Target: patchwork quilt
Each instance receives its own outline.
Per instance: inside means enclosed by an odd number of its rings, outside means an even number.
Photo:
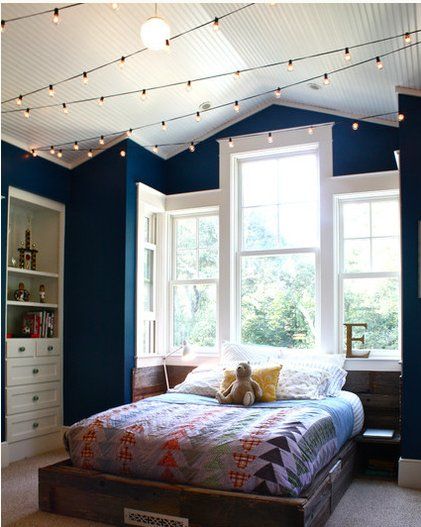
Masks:
[[[115,474],[217,489],[297,497],[302,495],[314,477],[332,458],[351,434],[353,425],[353,412],[349,402],[337,398],[321,401],[313,401],[262,403],[247,408],[233,405],[218,405],[213,399],[186,394],[166,394],[119,407],[100,413],[73,425],[65,435],[71,459],[75,466]]]

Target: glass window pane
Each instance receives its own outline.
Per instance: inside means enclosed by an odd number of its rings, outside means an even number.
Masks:
[[[218,248],[211,248],[209,249],[203,249],[199,250],[199,278],[203,279],[210,278],[218,278]]]
[[[291,247],[307,247],[316,246],[317,242],[317,217],[315,204],[311,203],[295,203],[291,204],[281,205],[279,209],[280,233],[280,247],[284,248]]]
[[[145,248],[144,253],[144,309],[147,311],[153,311],[153,267],[154,251]]]
[[[399,297],[399,284],[397,278],[360,278],[356,279],[344,279],[344,318],[343,323],[367,323],[368,327],[365,331],[365,349],[398,349]]]
[[[260,257],[243,257],[241,271],[241,334],[242,342],[248,343],[299,348],[307,348],[315,346],[315,261],[314,254],[288,255]]]
[[[264,159],[255,161],[245,161],[241,163],[242,197],[242,204],[244,207],[274,204],[278,202],[278,172],[276,159]]]
[[[178,249],[195,249],[197,246],[197,238],[196,234],[197,224],[196,218],[181,218],[176,220],[176,245]]]
[[[155,353],[155,321],[143,321],[143,354],[150,354]]]
[[[182,251],[178,251],[176,255],[176,279],[191,279],[197,277],[197,250],[184,250]]]
[[[278,207],[274,206],[265,206],[267,207],[243,208],[243,249],[249,250],[264,249],[270,249],[278,247]]]
[[[372,201],[372,236],[399,236],[399,208],[398,199],[387,201]]]
[[[150,219],[148,216],[144,216],[143,229],[143,237],[145,242],[150,242],[149,236],[150,230]]]
[[[197,346],[214,346],[216,343],[216,284],[210,284],[208,285],[175,285],[173,291],[173,346],[179,346],[185,340]]]
[[[199,248],[218,247],[219,231],[219,225],[217,216],[206,216],[199,218],[198,222],[199,234]]]
[[[369,203],[363,202],[356,202],[352,203],[343,203],[343,228],[344,232],[343,234],[345,238],[357,238],[370,237],[370,207]]]
[[[317,183],[317,157],[314,155],[300,155],[284,157],[279,158],[280,188],[279,193],[281,203],[290,202],[316,201],[318,196]]]
[[[344,241],[344,272],[370,272],[370,239],[353,239]]]
[[[373,262],[373,271],[380,272],[398,272],[400,264],[400,256],[399,239],[394,237],[388,238],[372,238]]]

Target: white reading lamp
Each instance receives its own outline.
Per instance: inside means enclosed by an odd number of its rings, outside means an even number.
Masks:
[[[182,360],[186,360],[195,356],[195,353],[186,340],[184,340],[181,346],[171,351],[163,357],[163,364],[167,391],[170,389],[166,362],[167,358],[179,351],[182,350]]]

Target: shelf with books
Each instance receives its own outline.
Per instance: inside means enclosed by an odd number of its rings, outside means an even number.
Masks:
[[[7,305],[11,306],[28,307],[32,307],[50,309],[54,309],[58,308],[58,304],[48,303],[31,302],[27,302],[8,300]]]

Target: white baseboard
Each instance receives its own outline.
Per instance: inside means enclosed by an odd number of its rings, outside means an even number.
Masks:
[[[416,489],[421,489],[421,460],[413,459],[400,458],[399,461],[398,482],[399,486],[411,488]]]
[[[7,467],[9,464],[9,456],[8,443],[6,442],[2,442],[1,445],[1,468]]]

